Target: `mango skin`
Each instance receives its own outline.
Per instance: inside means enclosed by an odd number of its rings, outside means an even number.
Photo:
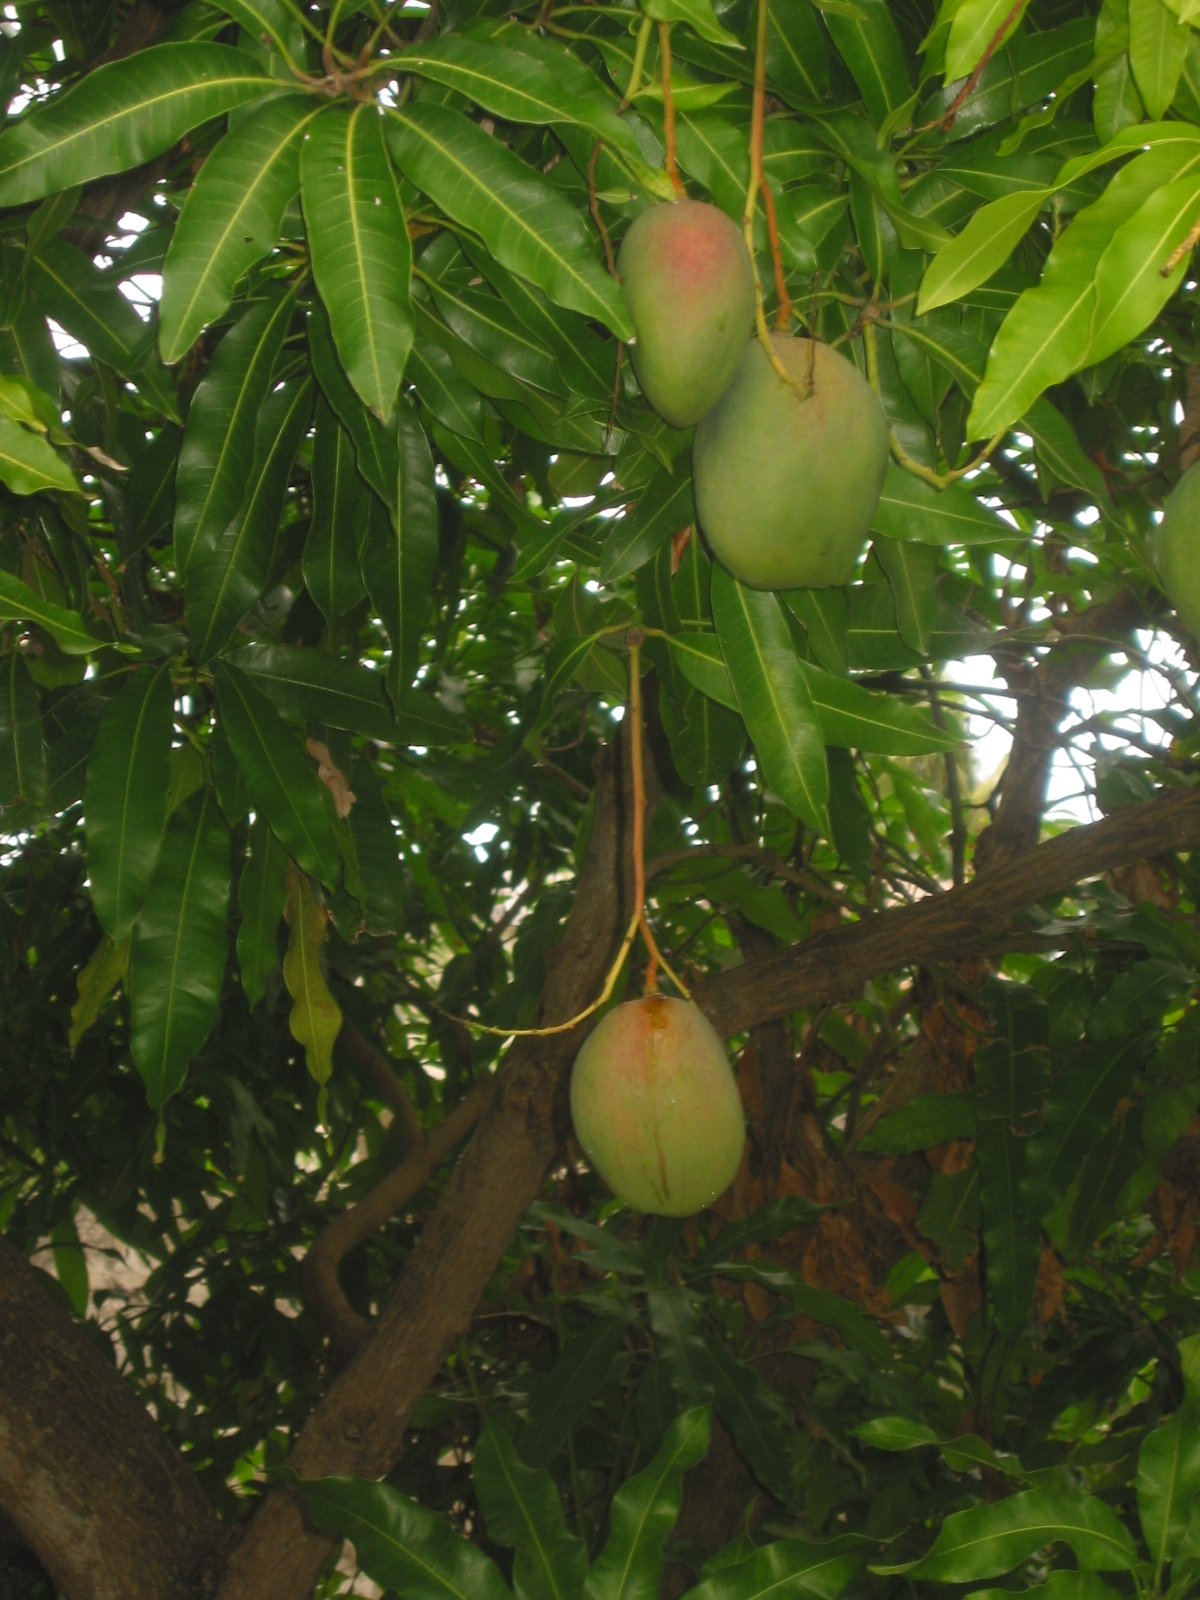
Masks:
[[[1183,623],[1196,638],[1200,640],[1200,461],[1189,467],[1180,478],[1165,502],[1162,519],[1155,532],[1154,541],[1155,560],[1163,588]]]
[[[718,404],[699,422],[693,442],[694,495],[698,521],[715,556],[742,584],[770,590],[843,585],[850,581],[881,492],[889,451],[887,421],[873,389],[848,359],[824,344],[775,332],[770,339],[783,367],[801,388],[799,394],[777,374],[756,338],[746,345],[733,380]],[[802,399],[811,379],[812,393]]]
[[[569,1097],[575,1132],[592,1165],[620,1200],[638,1211],[663,1216],[689,1216],[710,1204],[731,1182],[740,1165],[745,1137],[744,1116],[732,1069],[722,1043],[703,1015],[691,1002],[654,994],[620,1005],[606,1015],[581,1047],[573,1067]]]
[[[618,255],[618,273],[637,336],[629,351],[636,378],[647,399],[666,421],[677,428],[691,427],[720,397],[734,373],[754,315],[754,280],[752,263],[739,228],[720,209],[706,203],[685,199],[651,207],[637,216],[623,238]]]

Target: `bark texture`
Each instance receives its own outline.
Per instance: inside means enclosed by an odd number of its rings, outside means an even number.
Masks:
[[[7,1241],[0,1239],[0,1503],[25,1542],[70,1600],[200,1600],[213,1593],[224,1539],[196,1479],[101,1351],[39,1281],[36,1273]]]

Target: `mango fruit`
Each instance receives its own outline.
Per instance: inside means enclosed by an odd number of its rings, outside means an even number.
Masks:
[[[745,346],[732,381],[717,405],[700,420],[693,442],[693,477],[697,519],[716,558],[745,585],[772,590],[843,585],[850,581],[880,495],[888,457],[888,425],[877,396],[850,360],[823,343],[775,332],[770,342],[795,388],[776,372],[757,338]]]
[[[718,400],[733,375],[754,317],[754,270],[740,230],[726,214],[711,204],[684,199],[643,210],[628,228],[618,252],[618,273],[637,336],[629,349],[636,378],[650,403],[668,423],[678,428],[690,427]]]
[[[722,1043],[702,1013],[690,1001],[649,994],[616,1007],[604,1017],[579,1050],[572,1072],[569,1102],[576,1135],[591,1163],[617,1197],[639,1212],[669,1216],[688,1216],[710,1204],[731,1182],[740,1164],[744,1142],[744,1114],[732,1070]]]
[[[1196,638],[1200,640],[1200,461],[1187,468],[1167,498],[1154,539],[1155,561],[1164,590],[1182,621]]]

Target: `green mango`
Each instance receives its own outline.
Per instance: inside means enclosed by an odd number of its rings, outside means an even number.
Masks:
[[[1163,588],[1183,623],[1196,638],[1200,639],[1200,461],[1189,467],[1180,478],[1166,500],[1154,540],[1155,561]]]
[[[844,585],[850,581],[880,495],[888,457],[888,424],[877,396],[853,363],[826,344],[775,332],[770,343],[792,383],[778,375],[757,338],[746,345],[733,379],[719,403],[698,423],[693,443],[694,494],[698,521],[716,558],[738,579],[749,586],[773,590]]]
[[[579,1051],[572,1072],[569,1103],[576,1134],[590,1162],[619,1199],[640,1212],[670,1216],[689,1216],[710,1204],[730,1184],[740,1165],[745,1138],[744,1115],[733,1072],[720,1039],[693,1003],[654,994],[617,1006],[603,1018]]]
[[[618,254],[618,273],[637,336],[629,349],[635,374],[649,402],[669,424],[679,428],[690,427],[720,398],[736,367],[754,315],[754,272],[741,232],[726,214],[710,204],[683,199],[651,207],[637,216],[625,235]]]

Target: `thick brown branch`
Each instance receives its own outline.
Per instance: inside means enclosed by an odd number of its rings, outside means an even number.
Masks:
[[[560,1093],[578,1038],[568,1033],[546,1039],[520,1039],[508,1054],[485,1115],[455,1169],[396,1289],[365,1342],[313,1413],[288,1463],[301,1478],[348,1473],[372,1478],[386,1472],[401,1455],[406,1421],[454,1342],[460,1336],[536,1193],[564,1130]],[[620,826],[624,808],[613,762],[607,759],[598,777],[595,820],[572,911],[546,975],[539,1024],[569,1019],[583,1009],[598,991],[627,914],[629,851]],[[306,1526],[298,1501],[282,1488],[269,1494],[232,1558],[220,1591],[220,1600],[305,1600],[328,1558],[333,1542]]]
[[[490,1077],[478,1083],[428,1136],[421,1136],[402,1161],[350,1209],[336,1216],[317,1238],[302,1266],[306,1303],[330,1341],[336,1359],[346,1360],[370,1330],[370,1323],[353,1309],[339,1281],[339,1266],[348,1253],[386,1223],[415,1194],[476,1126],[493,1092],[495,1084]]]
[[[1016,857],[1004,859],[966,885],[823,933],[800,945],[744,967],[726,971],[695,989],[694,998],[723,1038],[796,1010],[853,998],[870,978],[917,963],[948,962],[1003,947],[1003,936],[1020,912],[1084,880],[1125,864],[1172,851],[1200,847],[1200,789],[1167,793],[1143,804],[1127,807],[1096,823],[1078,827]]]
[[[212,1592],[223,1549],[223,1535],[194,1476],[87,1333],[43,1287],[36,1273],[7,1241],[0,1243],[0,1505],[69,1600],[202,1600]]]

